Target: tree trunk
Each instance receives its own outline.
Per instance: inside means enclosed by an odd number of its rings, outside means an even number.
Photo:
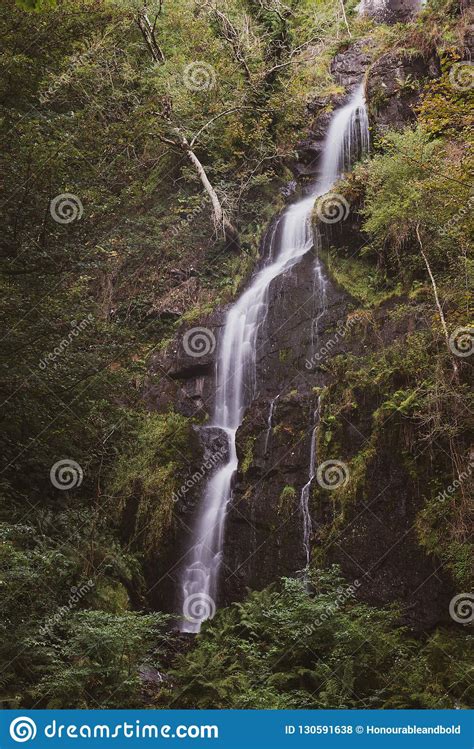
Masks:
[[[160,63],[164,63],[165,59],[164,55],[159,45],[156,40],[155,32],[155,28],[150,21],[145,8],[142,8],[139,12],[136,21],[139,28],[151,54],[153,61]]]
[[[344,1],[345,0],[340,0],[340,3],[342,11],[343,18],[349,35],[352,39],[352,34],[349,27],[345,10]]]
[[[436,281],[434,277],[427,257],[424,251],[419,229],[419,223],[416,226],[416,233],[421,253],[427,269],[431,282],[441,324],[447,344],[448,350],[453,358],[452,361],[454,372],[457,379],[459,375],[457,364],[455,360],[449,344],[449,334],[445,319],[443,310],[439,298]]]
[[[178,128],[173,128],[178,137],[181,145],[186,152],[189,159],[195,168],[202,183],[211,200],[214,216],[214,222],[217,232],[222,234],[229,240],[233,242],[238,242],[238,232],[227,217],[216,192],[212,185],[202,164],[191,147],[186,138]]]

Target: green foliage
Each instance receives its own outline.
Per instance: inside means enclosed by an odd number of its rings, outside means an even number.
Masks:
[[[472,110],[474,103],[474,89],[469,85],[469,75],[473,75],[469,64],[463,63],[462,59],[451,50],[442,55],[441,59],[442,75],[437,79],[431,82],[424,90],[421,104],[419,108],[419,120],[425,130],[432,135],[438,137],[442,135],[457,139],[463,131],[472,137]]]
[[[244,452],[242,460],[241,467],[243,474],[247,473],[251,466],[254,458],[253,454],[256,437],[251,436],[246,439],[244,446]]]
[[[164,414],[153,413],[145,415],[132,435],[130,445],[117,460],[111,484],[111,491],[119,503],[119,507],[123,510],[131,499],[136,499],[138,507],[135,520],[135,534],[141,537],[140,545],[147,550],[157,549],[164,533],[171,525],[175,498],[190,463],[191,422],[180,414],[171,412]]]
[[[432,138],[419,126],[416,130],[407,129],[402,132],[388,132],[379,145],[385,149],[366,165],[360,167],[360,179],[364,174],[366,182],[366,194],[362,212],[365,217],[363,228],[372,239],[372,249],[389,273],[397,273],[406,284],[422,274],[426,277],[426,269],[415,234],[417,226],[425,243],[433,271],[442,272],[451,280],[465,274],[468,239],[472,225],[471,211],[462,209],[469,204],[470,195],[468,147],[462,150]]]
[[[69,708],[84,709],[136,707],[142,705],[141,685],[139,674],[139,667],[146,664],[155,668],[160,665],[156,652],[147,658],[146,654],[159,642],[165,643],[164,632],[167,620],[164,615],[154,614],[147,615],[129,612],[121,615],[114,615],[99,611],[85,611],[66,617],[52,635],[37,644],[39,650],[44,652],[45,661],[44,676],[32,692],[32,696],[45,708],[54,709]]]
[[[17,0],[7,0],[0,9],[2,39],[0,133],[5,194],[0,213],[5,227],[0,309],[5,322],[5,355],[0,371],[5,426],[0,440],[6,466],[1,483],[0,568],[1,700],[8,707],[137,707],[144,703],[138,672],[142,665],[161,669],[168,643],[166,616],[138,613],[144,588],[143,557],[164,542],[173,519],[173,496],[187,475],[193,445],[190,421],[173,412],[144,414],[142,396],[150,354],[166,348],[180,326],[191,325],[234,296],[254,266],[261,229],[283,202],[274,195],[289,176],[286,166],[308,125],[307,100],[342,91],[330,74],[331,57],[349,44],[338,1],[304,0],[288,3],[224,0],[218,4],[241,35],[246,68],[224,37],[216,15],[191,0],[165,1],[155,29],[165,61],[155,64],[136,24],[142,0]],[[454,1],[434,0],[416,24],[376,27],[355,14],[356,0],[345,3],[354,40],[365,38],[372,59],[395,47],[441,54],[442,76],[423,87],[418,128],[386,134],[370,161],[360,165],[345,185],[362,211],[369,242],[359,257],[340,247],[328,257],[334,276],[368,309],[359,333],[381,344],[369,353],[327,362],[333,380],[325,393],[318,456],[344,455],[343,415],[358,415],[370,401],[370,436],[364,448],[347,454],[353,482],[333,498],[336,510],[365,490],[366,478],[390,417],[394,438],[404,444],[407,472],[413,472],[413,453],[427,454],[417,469],[425,490],[417,527],[421,545],[446,563],[461,586],[469,585],[466,483],[446,502],[437,497],[466,463],[468,394],[464,361],[455,382],[415,234],[418,227],[436,277],[450,330],[466,324],[469,262],[471,133],[469,120],[472,92],[453,88],[450,77],[463,47]],[[157,697],[161,704],[173,703],[178,689],[183,707],[464,707],[471,697],[465,666],[468,638],[464,631],[441,631],[415,643],[398,625],[395,613],[358,604],[352,598],[336,603],[343,582],[334,571],[315,575],[312,591],[291,579],[218,613],[175,667],[176,688]],[[203,128],[195,149],[241,237],[241,254],[236,254],[215,232],[208,198],[181,148],[171,144],[175,126],[191,138]],[[81,484],[63,492],[50,481],[50,468],[64,457],[79,462],[85,475]],[[66,224],[53,220],[50,200],[66,192],[78,196],[82,217]],[[213,84],[203,88],[186,86],[186,66],[204,60]],[[380,339],[379,314],[412,331],[395,342]],[[119,541],[124,508],[133,510],[136,554]],[[282,513],[295,501],[295,487],[285,486],[279,499]],[[243,473],[252,467],[254,437],[244,445]],[[420,83],[409,77],[399,82],[400,93],[417,90]],[[404,287],[408,294],[390,309],[382,306]]]
[[[174,675],[176,683],[168,698],[174,706],[189,708],[279,709],[364,708],[371,707],[428,708],[466,707],[469,701],[470,683],[462,652],[472,645],[472,638],[462,632],[448,640],[444,633],[438,633],[424,642],[411,640],[397,624],[396,611],[378,610],[357,602],[335,568],[318,574],[312,581],[313,593],[302,581],[285,579],[276,588],[251,593],[245,601],[218,612],[215,618],[204,626],[193,650],[177,659]]]
[[[56,5],[56,0],[16,0],[18,6],[27,10],[41,11],[50,8],[54,8]]]
[[[0,608],[0,658],[3,665],[0,698],[4,705],[12,707],[27,704],[57,649],[67,646],[70,633],[63,628],[64,620],[90,607],[109,614],[110,623],[116,615],[122,616],[129,605],[128,590],[134,588],[138,591],[141,586],[141,574],[136,559],[119,547],[114,537],[112,523],[91,510],[59,510],[53,513],[37,508],[34,519],[35,523],[2,523],[0,527],[0,584],[2,592]],[[50,642],[53,632],[55,645]]]

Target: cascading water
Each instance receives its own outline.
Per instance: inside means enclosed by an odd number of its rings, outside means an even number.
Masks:
[[[345,106],[336,111],[331,120],[325,140],[319,178],[313,186],[309,195],[287,208],[280,217],[278,239],[266,264],[253,278],[248,288],[228,311],[218,348],[215,403],[211,426],[219,429],[226,435],[228,443],[228,459],[207,482],[192,538],[192,543],[181,578],[181,592],[183,608],[182,632],[199,632],[202,621],[214,614],[219,572],[222,555],[226,511],[231,494],[231,482],[238,465],[236,446],[236,432],[242,422],[245,411],[256,393],[256,361],[258,332],[266,316],[269,288],[274,279],[290,270],[312,247],[311,213],[317,198],[327,193],[338,178],[368,147],[369,140],[367,116],[361,84]],[[314,464],[309,477],[308,497],[314,469]]]
[[[312,523],[309,507],[310,491],[316,472],[316,442],[319,424],[320,406],[320,399],[318,398],[317,406],[313,416],[313,421],[310,448],[310,461],[308,482],[303,486],[300,497],[300,505],[303,521],[303,544],[306,560],[306,567],[308,567],[310,560],[311,545]]]
[[[310,560],[312,528],[312,521],[309,507],[310,493],[316,472],[316,443],[319,425],[320,409],[320,398],[318,397],[317,405],[313,415],[311,435],[308,481],[302,488],[300,496],[300,511],[302,516],[303,532],[303,549],[305,554],[306,568],[308,568]],[[321,234],[316,228],[315,243],[316,259],[314,265],[313,294],[318,300],[318,314],[313,320],[311,334],[311,353],[312,357],[319,346],[320,338],[320,323],[327,310],[327,280],[324,275],[319,255],[319,250],[321,246]]]
[[[280,395],[278,395],[273,399],[272,399],[270,403],[269,414],[267,422],[267,429],[265,439],[264,453],[267,454],[273,425],[273,418],[277,401]]]

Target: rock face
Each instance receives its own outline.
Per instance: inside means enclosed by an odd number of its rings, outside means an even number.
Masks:
[[[355,302],[330,278],[313,249],[291,271],[272,282],[268,314],[259,336],[257,356],[257,393],[236,436],[239,464],[227,517],[219,604],[241,599],[247,588],[262,588],[283,575],[295,575],[305,567],[301,490],[308,480],[314,414],[320,390],[332,383],[328,360],[340,354],[364,355],[368,350],[380,349],[423,323],[413,313],[395,324],[386,307],[375,312],[377,333],[355,334],[350,322]],[[369,463],[362,491],[342,514],[342,527],[334,527],[336,509],[330,493],[313,484],[309,504],[313,525],[312,556],[324,564],[338,562],[349,581],[360,579],[359,595],[374,605],[400,600],[407,609],[407,621],[426,628],[444,617],[451,585],[437,570],[436,560],[427,558],[417,541],[413,522],[423,502],[416,480],[406,471],[395,428],[392,434],[384,432]],[[369,68],[367,91],[373,126],[378,129],[410,122],[420,88],[417,82],[435,73],[434,63],[417,58],[409,61],[392,53],[370,65],[365,43],[359,42],[336,56],[331,67],[335,78],[349,93]],[[149,408],[164,409],[171,405],[184,414],[205,419],[212,409],[215,367],[213,346],[199,358],[190,353],[184,342],[185,330],[166,351],[153,357],[146,397]],[[197,505],[204,487],[199,481],[176,505],[175,523],[167,549],[157,554],[155,567],[148,570],[152,604],[173,609],[182,554],[187,547]],[[361,390],[357,397],[357,417],[340,414],[344,424],[341,454],[333,457],[348,461],[371,439],[374,413],[380,405],[376,394]],[[322,140],[329,120],[331,104],[343,104],[347,94],[332,101],[314,101],[309,108],[315,119],[307,138],[297,145],[298,161],[291,165],[296,177],[317,174]],[[364,242],[356,212],[352,212],[346,222],[324,231],[322,244],[346,246],[350,255],[357,255]],[[219,435],[201,429],[202,454],[196,457],[196,469],[217,450]],[[211,341],[218,338],[226,310],[220,310],[195,325],[211,332]],[[261,256],[269,252],[269,239],[263,242]]]
[[[247,587],[262,588],[279,576],[294,574],[305,567],[300,502],[301,490],[308,480],[311,435],[318,388],[327,383],[327,374],[316,358],[331,341],[333,354],[344,349],[334,333],[345,320],[350,300],[326,277],[318,276],[314,255],[310,253],[290,274],[276,280],[270,291],[272,302],[261,338],[257,371],[258,394],[237,435],[239,467],[228,515],[221,587],[223,601],[228,602],[240,598]]]
[[[415,108],[419,101],[424,81],[439,75],[439,62],[434,58],[427,60],[420,55],[409,58],[398,52],[389,52],[373,63],[370,69],[370,73],[367,79],[366,92],[369,105],[369,114],[372,124],[377,132],[382,133],[388,129],[399,129],[416,119]]]
[[[360,7],[361,14],[366,15],[378,22],[391,24],[399,22],[406,22],[420,11],[423,4],[423,0],[361,0]]]
[[[152,357],[149,369],[149,376],[144,395],[147,407],[151,410],[165,410],[171,403],[177,411],[189,417],[205,418],[209,415],[213,402],[213,382],[215,366],[215,351],[216,343],[226,312],[220,308],[212,317],[201,320],[199,324],[186,326],[164,351],[160,351]]]

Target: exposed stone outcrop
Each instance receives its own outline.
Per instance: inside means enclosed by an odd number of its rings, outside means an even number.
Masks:
[[[423,4],[423,0],[361,0],[360,7],[361,13],[368,16],[378,22],[391,24],[399,22],[405,22],[418,13]]]
[[[149,374],[144,395],[147,407],[151,410],[165,410],[171,405],[178,411],[189,417],[195,417],[201,420],[206,418],[211,410],[214,396],[213,384],[215,365],[215,346],[225,314],[225,310],[218,308],[212,317],[204,318],[198,322],[185,326],[166,348],[155,353],[150,361]]]
[[[434,58],[427,60],[420,54],[410,57],[403,53],[394,50],[384,55],[371,66],[367,80],[366,91],[369,108],[369,116],[374,130],[378,133],[382,133],[388,129],[400,129],[416,119],[415,107],[419,102],[424,83],[428,80],[439,75],[439,62]]]

